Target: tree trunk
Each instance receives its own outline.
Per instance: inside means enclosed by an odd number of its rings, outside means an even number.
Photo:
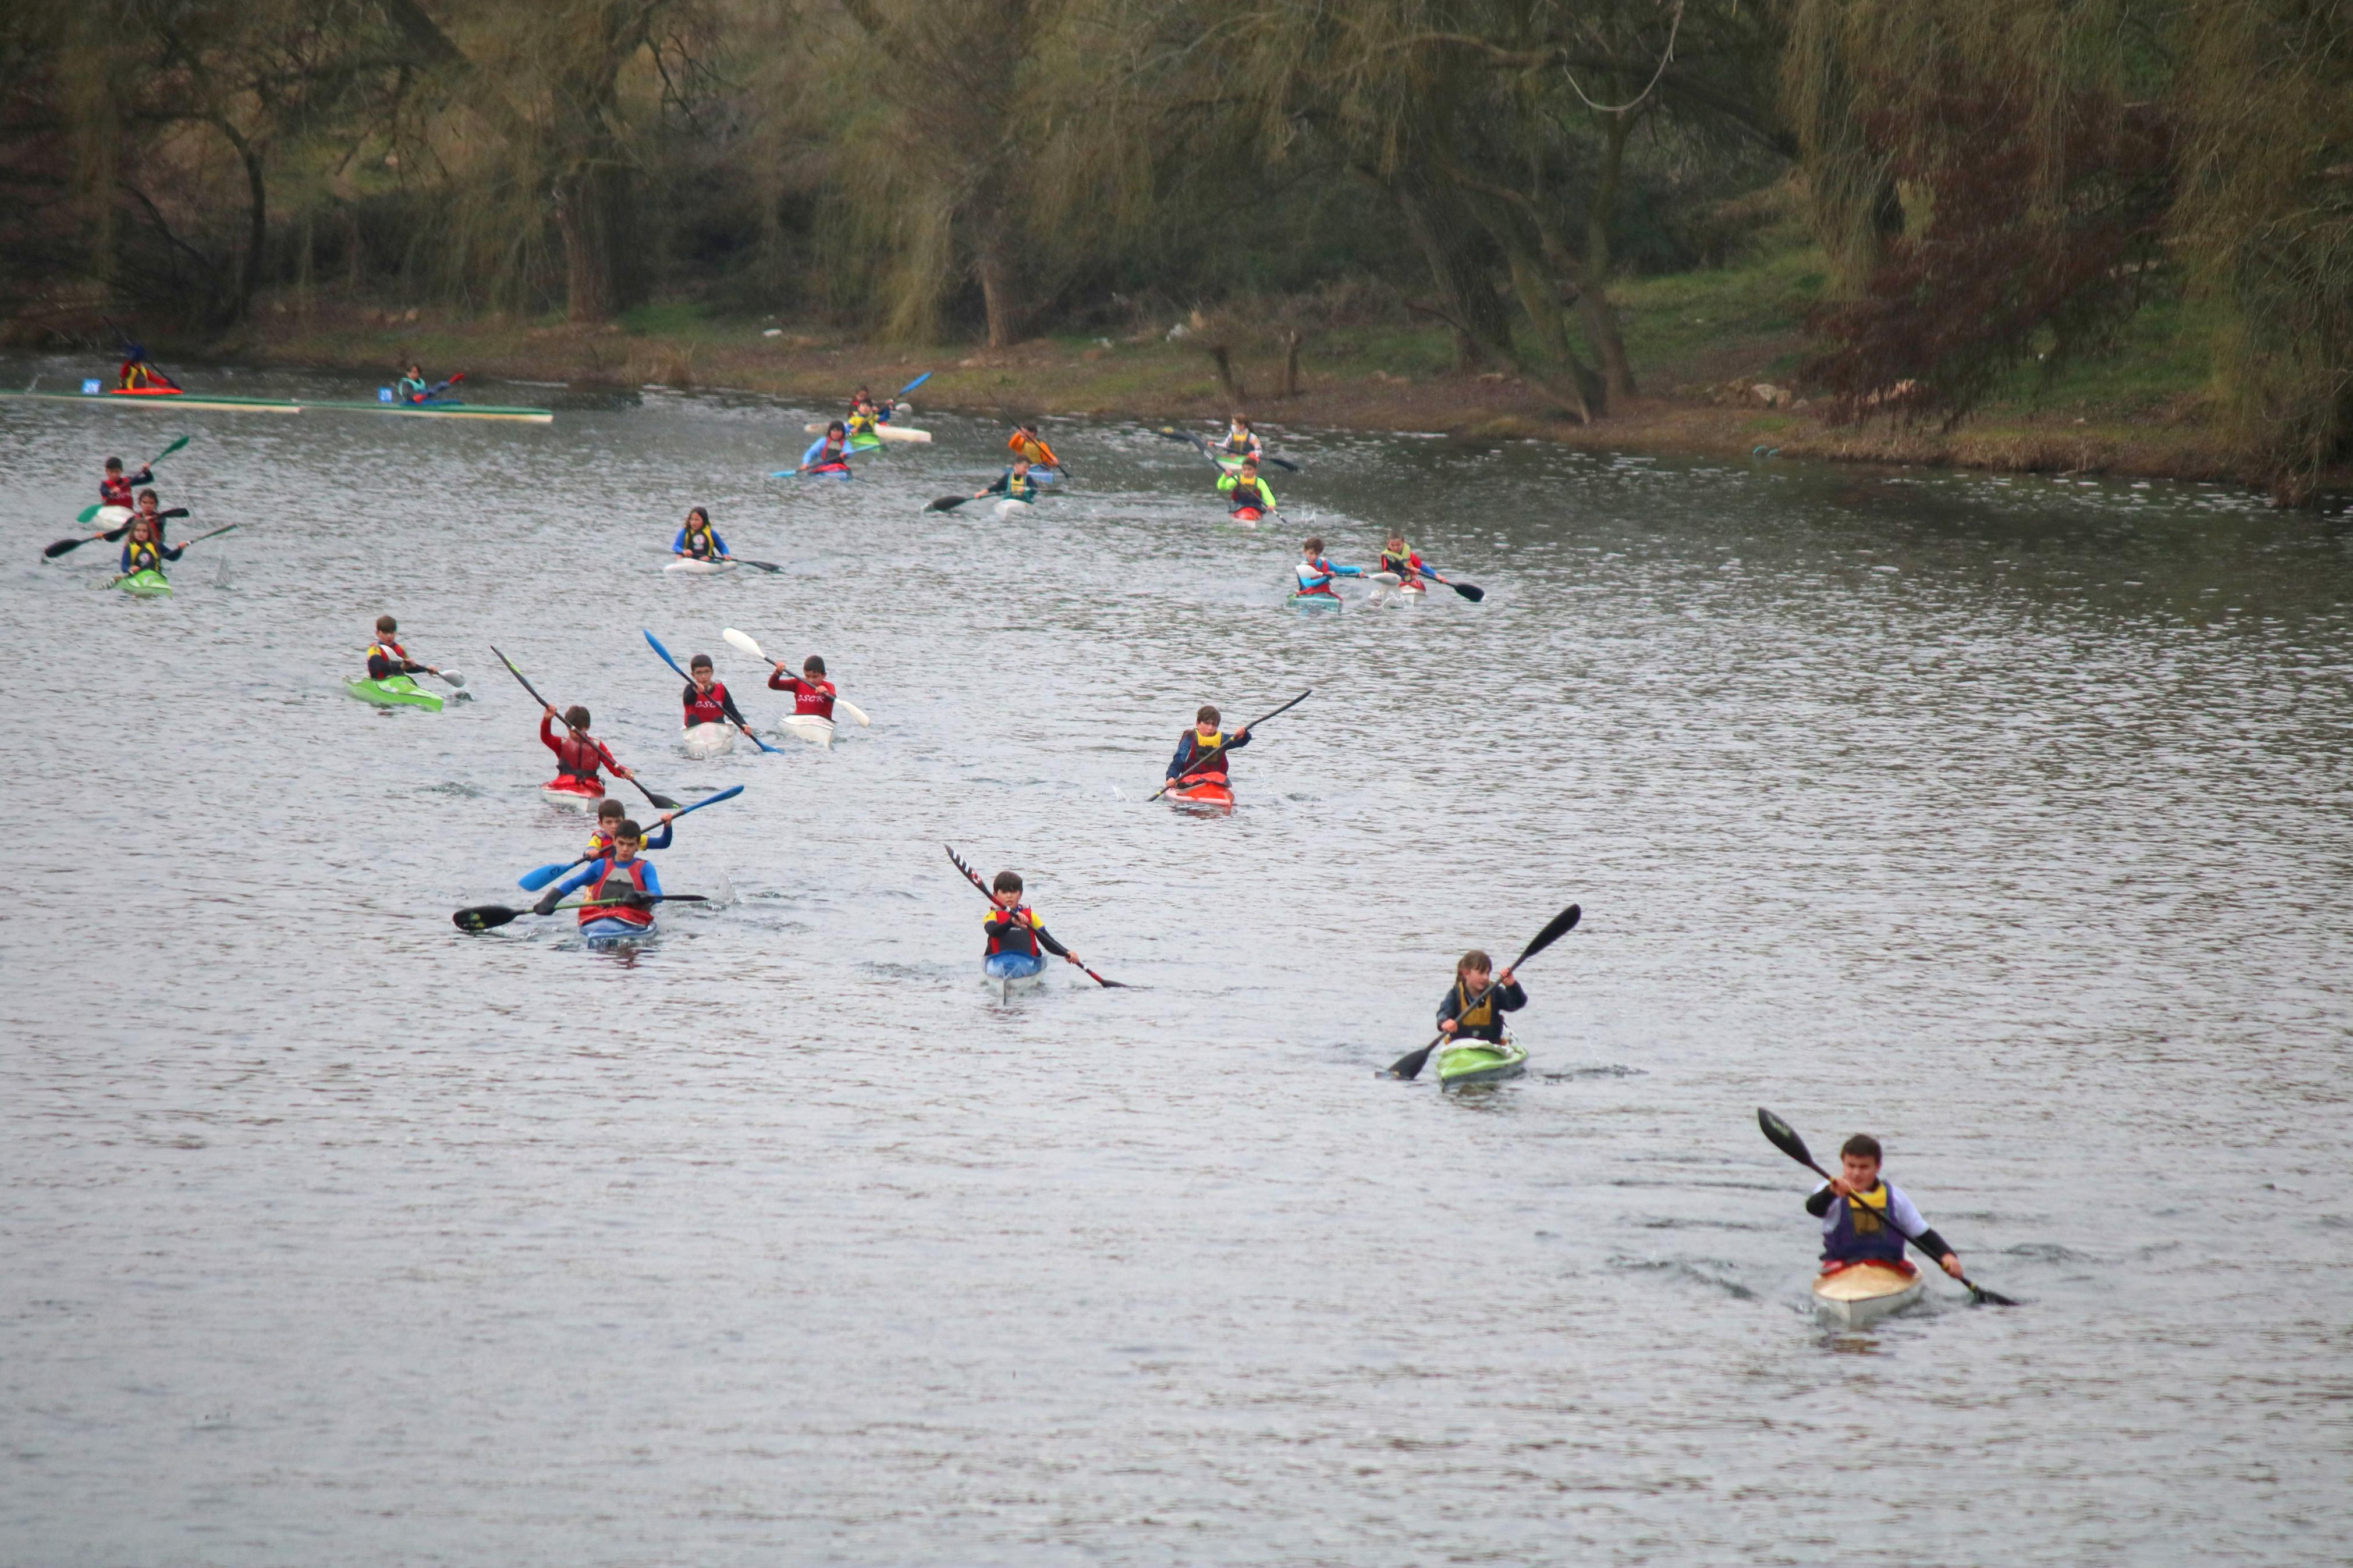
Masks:
[[[1603,163],[1588,211],[1583,266],[1577,278],[1579,288],[1578,308],[1587,337],[1600,362],[1609,396],[1615,402],[1632,397],[1637,389],[1618,321],[1608,299],[1607,287],[1613,267],[1609,232],[1620,186],[1625,148],[1634,125],[1635,113],[1608,116]]]
[[[554,216],[565,250],[567,320],[577,325],[606,321],[635,300],[635,267],[630,250],[633,208],[626,171],[612,163],[590,162],[560,177],[556,184]]]
[[[1019,341],[1020,314],[1014,294],[1014,286],[1002,236],[993,231],[982,240],[976,256],[976,269],[982,290],[987,333],[987,345],[991,350],[1008,349]]]
[[[1491,358],[1491,345],[1501,342],[1509,357],[1510,324],[1475,259],[1465,254],[1460,237],[1464,227],[1459,211],[1434,211],[1431,200],[1412,184],[1399,180],[1389,185],[1409,234],[1423,253],[1446,318],[1454,325],[1458,370],[1483,369]]]

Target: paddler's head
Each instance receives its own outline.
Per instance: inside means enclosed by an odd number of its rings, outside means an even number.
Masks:
[[[1017,478],[1027,476],[1031,468],[1031,460],[1025,455],[1017,455],[1011,466],[1013,473]]]
[[[575,731],[586,733],[591,725],[591,713],[585,706],[576,704],[566,709],[564,714],[564,720],[567,726]]]
[[[612,859],[617,863],[626,863],[633,859],[642,847],[644,834],[638,824],[632,819],[623,818],[613,830]]]
[[[134,518],[130,537],[134,542],[147,542],[153,541],[154,534],[154,521],[151,515],[142,513]]]
[[[397,633],[397,623],[395,617],[387,614],[380,616],[375,622],[375,631],[380,638],[390,638]]]
[[[698,653],[691,658],[689,667],[691,676],[697,688],[707,691],[714,685],[713,661],[708,654]]]
[[[1246,481],[1256,479],[1259,473],[1259,463],[1255,457],[1244,458],[1240,465],[1239,471],[1240,477]]]
[[[104,462],[104,471],[111,475],[118,475],[123,470],[123,461],[118,457],[110,457]]]
[[[1197,726],[1198,732],[1205,736],[1214,736],[1219,731],[1221,720],[1219,710],[1213,705],[1203,705],[1197,713]]]
[[[627,808],[622,802],[614,798],[608,797],[599,803],[596,815],[599,830],[610,834],[626,819]]]
[[[141,490],[137,498],[139,511],[143,516],[152,516],[157,512],[159,506],[157,492],[152,489]]]
[[[1457,972],[1459,980],[1473,994],[1486,987],[1490,983],[1493,968],[1491,956],[1482,950],[1469,950],[1458,962]]]
[[[1231,417],[1231,426],[1238,433],[1249,433],[1251,428],[1250,421],[1241,414],[1236,413]]]
[[[845,422],[836,419],[828,424],[826,433],[828,438],[846,437],[847,430]]]
[[[1024,882],[1018,874],[1009,870],[999,871],[994,879],[992,896],[998,908],[1012,910],[1020,903]]]
[[[822,680],[826,674],[826,664],[820,656],[812,655],[806,659],[803,668],[803,676],[812,681]]]
[[[1883,1155],[1882,1146],[1873,1135],[1859,1133],[1850,1138],[1841,1147],[1841,1175],[1847,1186],[1858,1192],[1868,1193],[1879,1184]]]
[[[408,367],[407,374],[411,378],[421,380],[422,376],[421,363],[413,363]]]
[[[1392,552],[1402,554],[1405,549],[1405,542],[1401,533],[1391,533],[1386,542],[1386,548]]]
[[[686,525],[689,531],[698,533],[709,532],[711,526],[707,512],[704,508],[699,506],[690,510],[686,521]]]
[[[1304,556],[1311,561],[1320,557],[1324,548],[1324,542],[1319,537],[1311,537],[1303,542],[1302,550]]]

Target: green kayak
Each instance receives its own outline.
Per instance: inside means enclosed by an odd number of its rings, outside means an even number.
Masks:
[[[380,680],[360,678],[346,680],[345,685],[348,694],[369,703],[388,707],[409,706],[438,712],[444,708],[444,699],[439,695],[419,689],[411,677],[400,673]]]
[[[1497,1082],[1522,1075],[1527,1052],[1508,1037],[1498,1046],[1481,1044],[1450,1047],[1440,1052],[1437,1060],[1440,1087],[1443,1088]]]
[[[125,593],[137,597],[147,598],[169,595],[173,591],[167,580],[161,572],[151,567],[132,574],[121,579],[117,585]]]

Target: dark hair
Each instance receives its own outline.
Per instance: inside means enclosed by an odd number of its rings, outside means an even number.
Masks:
[[[138,499],[142,500],[157,500],[157,492],[152,488],[141,489],[138,493]]]
[[[390,615],[380,615],[375,623],[375,629],[380,633],[387,634],[396,632],[397,625],[396,618]]]
[[[586,706],[575,704],[565,710],[564,717],[565,723],[574,729],[585,731],[591,726],[591,713]]]
[[[123,461],[118,457],[110,457],[105,460],[104,468],[109,471],[119,470],[123,468]]]
[[[1003,870],[997,874],[993,885],[996,892],[1021,892],[1024,882],[1018,874],[1010,870]]]
[[[826,434],[829,436],[838,432],[847,435],[845,421],[836,419],[829,422],[827,427]]]
[[[1303,542],[1302,550],[1319,553],[1324,549],[1324,542],[1319,537],[1311,537]]]
[[[714,668],[712,657],[706,653],[696,653],[690,658],[690,669]]]
[[[1883,1160],[1882,1146],[1873,1136],[1859,1132],[1847,1140],[1841,1149],[1841,1155],[1870,1159],[1875,1162]]]
[[[703,507],[697,506],[691,509],[687,518],[688,525],[691,527],[694,521],[700,517],[705,529],[709,529],[711,525],[709,515]]]
[[[635,820],[624,817],[616,829],[614,837],[617,842],[623,840],[642,840],[645,836],[644,831]]]
[[[825,662],[820,656],[811,655],[805,661],[803,667],[804,674],[813,671],[820,676],[826,673]]]
[[[1458,962],[1457,970],[1458,975],[1473,969],[1492,972],[1493,968],[1493,961],[1488,953],[1482,950],[1473,949],[1467,951]]]
[[[1219,710],[1213,705],[1204,705],[1197,711],[1197,722],[1207,723],[1214,725],[1220,721]]]
[[[596,817],[600,822],[607,817],[626,818],[627,807],[618,798],[607,797],[600,801],[596,812]]]

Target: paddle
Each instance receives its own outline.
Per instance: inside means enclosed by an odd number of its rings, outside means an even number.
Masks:
[[[1481,602],[1485,595],[1483,588],[1466,583],[1455,583],[1444,578],[1425,564],[1419,568],[1421,574],[1431,580],[1450,587],[1461,596],[1473,603]]]
[[[903,396],[931,378],[933,372],[926,371],[903,386],[894,395],[894,398]]]
[[[779,564],[772,563],[731,555],[725,559],[772,574],[780,573],[783,569]]]
[[[238,523],[231,523],[184,542],[180,546],[174,547],[164,553],[164,559],[175,562],[194,543],[219,536],[238,527]],[[101,584],[93,583],[92,586],[112,588],[135,573],[119,574]]]
[[[1260,719],[1243,726],[1237,733],[1251,733],[1261,725],[1305,700],[1313,691],[1312,687]],[[1201,757],[1194,759],[1193,768],[1198,771],[1208,762],[1224,753],[1233,742],[1229,739]],[[1168,780],[1147,799],[1145,805],[1159,799],[1176,780]]]
[[[1581,918],[1581,906],[1572,903],[1542,929],[1508,969],[1514,971],[1575,927]],[[1416,1079],[1431,1052],[1450,1037],[1443,1030],[1430,1044],[1400,1058],[1381,1075],[1406,1080]],[[1466,1013],[1476,1009],[1497,987],[1492,983],[1479,997],[1461,1009]]]
[[[570,863],[552,863],[533,868],[517,880],[523,890],[537,891],[579,866],[587,864],[600,857],[587,856]],[[708,805],[730,799],[743,793],[744,786],[739,784],[716,793],[670,813],[670,819],[673,823],[680,817]]]
[[[1221,468],[1226,460],[1239,460],[1241,455],[1229,453],[1221,458],[1210,446],[1207,439],[1194,433],[1179,431],[1168,426],[1155,428],[1155,433],[1170,439],[1189,442]],[[1295,463],[1277,456],[1261,452],[1259,458],[1262,466],[1271,465],[1293,473],[1303,471]]]
[[[418,401],[426,401],[438,397],[454,384],[464,380],[467,373],[460,372],[438,384],[427,391]]]
[[[111,542],[120,541],[137,520],[135,512],[130,520],[111,530],[90,535],[58,539],[44,548],[45,557],[53,559],[63,555],[85,543],[100,540]],[[156,515],[159,521],[185,518],[191,514],[186,507],[179,507],[160,510]],[[78,521],[89,521],[101,507],[91,507]]]
[[[691,679],[649,630],[643,630],[642,635],[658,656],[683,679],[691,683]],[[762,752],[773,752],[776,750],[760,740],[748,724],[738,722],[737,727]]]
[[[491,650],[533,699],[544,710],[553,710],[553,706],[532,685],[516,666],[491,644]],[[680,809],[680,803],[667,795],[650,790],[631,774],[624,774],[628,781],[642,794],[657,809],[672,811]],[[581,732],[575,729],[575,735]]]
[[[928,511],[948,512],[976,498],[959,495],[937,498],[927,504],[924,510]]]
[[[504,906],[486,905],[462,909],[453,913],[453,923],[464,931],[478,932],[496,929],[526,915],[542,912],[534,909],[518,910]],[[625,907],[640,908],[658,902],[673,901],[708,901],[708,895],[660,895],[634,894],[625,899],[606,900],[595,907]],[[585,904],[558,904],[545,913],[581,909]]]
[[[1068,950],[1041,927],[1036,932],[1040,943],[1051,953],[1080,968],[1101,986],[1107,988],[1131,988],[1124,983],[1109,980],[1084,965],[1076,954]],[[994,903],[995,896],[972,868],[956,855],[952,847],[944,847],[951,860],[974,886]]]
[[[784,671],[786,668],[783,661],[771,659],[762,650],[759,644],[747,634],[733,628],[723,628],[722,637],[732,646],[755,658],[772,664],[776,670]],[[860,727],[871,727],[868,716],[855,705],[837,694],[833,705],[847,712]]]
[[[1769,1142],[1798,1163],[1806,1165],[1827,1182],[1832,1179],[1830,1173],[1813,1161],[1806,1145],[1795,1130],[1767,1109],[1758,1107],[1757,1116],[1760,1128]],[[2015,1306],[2021,1304],[2014,1300],[1978,1286],[1963,1275],[1956,1276],[1971,1292],[1975,1303],[2001,1306]],[[1918,1238],[1906,1234],[1905,1240],[1919,1247]],[[1892,1227],[1894,1222],[1892,1214],[1886,1216]]]

